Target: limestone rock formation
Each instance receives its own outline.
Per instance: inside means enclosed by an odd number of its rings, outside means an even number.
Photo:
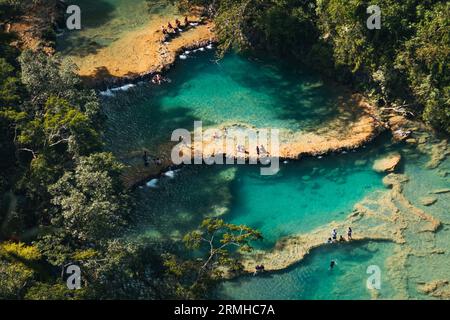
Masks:
[[[372,168],[377,172],[394,172],[399,163],[401,159],[401,155],[399,153],[395,152],[396,153],[391,153],[384,157],[376,160],[375,161]]]

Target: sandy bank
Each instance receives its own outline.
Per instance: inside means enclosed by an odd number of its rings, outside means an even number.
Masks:
[[[262,129],[279,129],[279,145],[277,149],[270,143],[264,144],[265,149],[271,156],[283,159],[298,159],[304,156],[314,156],[354,149],[358,148],[370,141],[383,129],[382,123],[377,120],[378,116],[376,111],[360,94],[354,94],[348,100],[339,102],[339,115],[333,120],[325,123],[318,130],[310,131],[294,132],[280,128],[255,128],[245,123],[226,123],[217,127],[217,135],[211,134],[199,142],[188,143],[180,148],[181,152],[193,155],[200,150],[204,156],[225,154],[229,157],[238,158],[258,158],[257,149],[252,147],[260,144],[256,137],[247,139],[244,144],[245,152],[236,148],[227,151],[227,145],[236,145],[235,137],[247,129],[252,129],[256,132]]]
[[[137,30],[129,32],[123,37],[106,47],[100,49],[94,53],[83,57],[76,56],[71,58],[79,67],[79,73],[88,83],[95,84],[103,82],[110,82],[119,79],[127,78],[132,79],[149,74],[162,71],[172,65],[175,61],[178,53],[185,48],[200,47],[215,39],[213,31],[213,23],[208,21],[197,26],[192,26],[188,29],[164,41],[161,25],[167,25],[167,18],[160,18],[152,21],[146,26]],[[191,20],[198,19],[191,17]],[[172,24],[175,17],[172,19]]]
[[[280,144],[277,151],[269,144],[263,144],[271,156],[278,156],[281,160],[288,159],[297,160],[304,156],[316,156],[323,155],[333,152],[345,152],[356,149],[369,142],[384,129],[383,123],[379,121],[377,111],[360,94],[355,94],[347,99],[343,99],[338,103],[339,115],[334,119],[325,123],[318,129],[314,131],[296,132],[280,129]],[[200,142],[195,142],[193,138],[191,143],[179,144],[180,155],[189,154],[193,157],[199,149],[204,157],[225,154],[236,159],[258,158],[256,148],[250,148],[250,144],[257,145],[257,141],[247,140],[245,144],[246,153],[238,151],[235,147],[228,151],[226,145],[237,146],[234,137],[245,129],[253,129],[257,131],[264,128],[255,128],[245,123],[233,123],[227,122],[213,128],[203,128],[204,139]],[[127,187],[132,187],[146,180],[157,176],[168,167],[172,165],[171,158],[171,152],[176,143],[174,142],[160,146],[158,155],[164,164],[158,166],[153,164],[145,167],[141,159],[144,150],[136,150],[134,160],[135,164],[128,168],[123,175],[123,179]],[[216,128],[220,138],[215,138],[213,132]],[[228,134],[223,137],[225,130]]]

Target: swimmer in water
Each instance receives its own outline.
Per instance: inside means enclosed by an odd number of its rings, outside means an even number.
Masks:
[[[337,265],[335,260],[331,260],[330,263],[330,270],[331,270]]]

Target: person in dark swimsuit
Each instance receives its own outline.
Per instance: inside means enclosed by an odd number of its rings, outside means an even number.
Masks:
[[[347,234],[348,238],[348,240],[352,240],[352,228],[350,227],[349,226]]]
[[[333,241],[336,241],[337,239],[337,233],[336,229],[333,229],[332,233],[332,237]]]
[[[336,261],[335,260],[331,260],[330,263],[330,270],[331,270],[335,267],[336,263]]]

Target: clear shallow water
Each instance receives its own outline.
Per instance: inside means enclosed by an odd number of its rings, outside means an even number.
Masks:
[[[356,152],[283,164],[279,175],[271,177],[261,177],[257,166],[188,166],[177,172],[174,179],[164,177],[159,180],[157,189],[143,187],[136,190],[138,204],[136,225],[129,235],[179,239],[189,230],[193,230],[205,216],[220,216],[228,222],[247,224],[261,230],[266,239],[257,246],[267,248],[281,237],[312,230],[333,220],[344,219],[355,203],[377,190],[383,190],[382,176],[371,169],[374,159],[394,149],[403,155],[401,170],[411,178],[405,186],[405,194],[412,203],[435,215],[446,223],[433,238],[428,234],[406,234],[407,241],[420,254],[407,257],[406,270],[392,271],[387,261],[405,247],[388,243],[373,242],[325,247],[315,250],[303,261],[284,271],[260,277],[244,277],[225,283],[216,294],[217,298],[248,299],[364,299],[373,297],[365,286],[367,266],[377,264],[382,270],[382,290],[377,294],[379,298],[395,298],[405,288],[411,298],[430,298],[417,292],[418,283],[439,279],[448,279],[450,232],[448,226],[449,194],[440,195],[437,203],[428,208],[421,206],[419,199],[431,190],[450,186],[448,178],[442,175],[442,170],[450,172],[448,160],[433,170],[424,168],[429,156],[422,155],[412,147],[392,146],[386,137],[380,137],[376,142]],[[143,147],[157,153],[159,144],[167,143],[173,128],[191,128],[194,120],[203,120],[207,125],[239,120],[259,126],[275,125],[283,128],[305,130],[314,129],[334,117],[336,90],[324,84],[314,76],[290,72],[283,69],[233,56],[229,56],[218,65],[210,62],[211,56],[204,54],[178,63],[169,74],[172,84],[150,88],[145,85],[103,101],[108,115],[107,147],[126,162],[129,154],[136,151],[141,155]],[[328,267],[330,259],[338,259],[338,266],[330,273]],[[429,256],[432,245],[442,249],[442,253]]]
[[[215,298],[226,299],[265,299],[269,300],[330,299],[371,299],[373,293],[367,288],[366,281],[370,274],[367,274],[367,268],[372,265],[380,266],[381,273],[381,287],[377,294],[379,298],[388,298],[393,296],[395,292],[390,283],[389,275],[386,269],[385,261],[392,252],[395,245],[381,242],[367,242],[369,243],[355,245],[350,243],[341,245],[323,247],[315,250],[300,263],[284,271],[254,276],[250,275],[226,282],[220,287]],[[332,259],[338,264],[330,271],[329,264]]]
[[[276,176],[262,177],[258,169],[245,167],[241,170],[232,185],[231,193],[234,201],[226,218],[236,224],[243,224],[251,226],[263,232],[265,239],[262,246],[268,247],[273,245],[281,237],[310,231],[334,220],[341,220],[345,218],[355,204],[371,192],[382,188],[381,177],[371,169],[372,162],[367,159],[368,153],[334,156],[324,159],[306,159],[300,162],[293,162],[282,165],[282,169]],[[356,165],[362,158],[365,163]]]
[[[315,250],[301,262],[283,271],[254,277],[248,276],[225,282],[215,294],[215,298],[226,299],[302,299],[370,299],[374,297],[372,292],[366,288],[367,266],[376,265],[381,268],[381,289],[375,296],[380,299],[392,299],[397,297],[419,299],[429,299],[434,298],[418,291],[418,286],[431,281],[450,278],[448,267],[450,260],[449,248],[450,242],[450,230],[448,226],[450,219],[450,194],[446,193],[437,196],[438,200],[434,205],[427,207],[420,203],[421,197],[430,195],[430,191],[450,187],[450,178],[442,172],[450,172],[450,160],[444,160],[437,169],[425,168],[430,157],[419,153],[414,147],[377,146],[370,148],[370,154],[379,155],[392,150],[400,151],[403,156],[401,171],[409,177],[409,182],[405,185],[404,194],[415,206],[440,219],[445,225],[435,234],[405,232],[408,247],[413,247],[413,254],[408,256],[404,269],[396,270],[389,264],[397,260],[396,255],[407,247],[385,242],[370,242],[362,244],[348,244],[336,246],[326,246]],[[331,259],[337,259],[338,266],[331,272],[328,267]],[[440,249],[439,254],[431,254],[435,248]],[[350,193],[346,193],[343,198],[347,199]]]
[[[299,71],[297,72],[281,67],[250,60],[236,55],[229,55],[215,64],[213,54],[204,54],[194,56],[185,61],[179,61],[175,69],[168,76],[174,81],[162,94],[159,101],[162,107],[169,110],[183,108],[189,115],[203,121],[207,124],[217,124],[225,121],[234,122],[243,122],[260,127],[272,127],[287,128],[297,130],[305,129],[331,117],[336,115],[335,104],[338,93],[336,89],[323,83],[319,77]]]
[[[297,72],[259,62],[252,61],[236,55],[228,55],[218,63],[213,62],[214,55],[210,52],[197,54],[186,60],[179,60],[174,68],[166,75],[172,82],[161,86],[151,86],[146,84],[130,90],[130,94],[120,95],[113,99],[106,98],[105,103],[109,119],[109,129],[106,137],[112,149],[119,155],[127,155],[144,147],[156,153],[159,145],[169,142],[172,131],[179,128],[192,129],[194,121],[202,121],[204,126],[226,123],[244,122],[259,128],[268,127],[299,131],[315,129],[321,124],[338,116],[336,109],[338,90],[332,86],[325,84],[319,77],[303,72]]]
[[[262,243],[255,243],[256,247],[265,248],[273,246],[278,239],[282,237],[312,230],[331,221],[344,219],[355,203],[374,190],[382,189],[381,176],[373,171],[370,152],[363,152],[318,159],[311,158],[300,162],[292,162],[282,165],[279,174],[270,177],[260,176],[259,166],[188,166],[181,169],[173,179],[162,177],[159,182],[157,190],[146,187],[139,188],[139,214],[141,218],[139,232],[161,235],[172,235],[178,237],[190,229],[197,227],[202,218],[209,216],[220,216],[231,223],[248,225],[261,231],[265,237]],[[360,164],[361,159],[365,164]]]
[[[416,249],[419,254],[409,257],[408,262],[408,292],[412,298],[428,299],[431,297],[420,293],[416,289],[418,284],[435,280],[450,280],[450,274],[449,267],[450,263],[450,193],[436,194],[429,194],[434,190],[450,188],[450,158],[443,161],[437,168],[431,169],[426,167],[429,157],[421,155],[418,151],[413,148],[405,148],[404,151],[408,161],[405,161],[404,170],[405,174],[409,177],[409,182],[405,185],[404,192],[407,198],[416,206],[424,210],[428,213],[439,219],[443,224],[440,230],[431,238],[421,234],[408,234],[407,239]],[[425,196],[435,196],[438,202],[430,206],[424,206],[419,199]],[[434,250],[438,249],[440,254],[429,254]]]

